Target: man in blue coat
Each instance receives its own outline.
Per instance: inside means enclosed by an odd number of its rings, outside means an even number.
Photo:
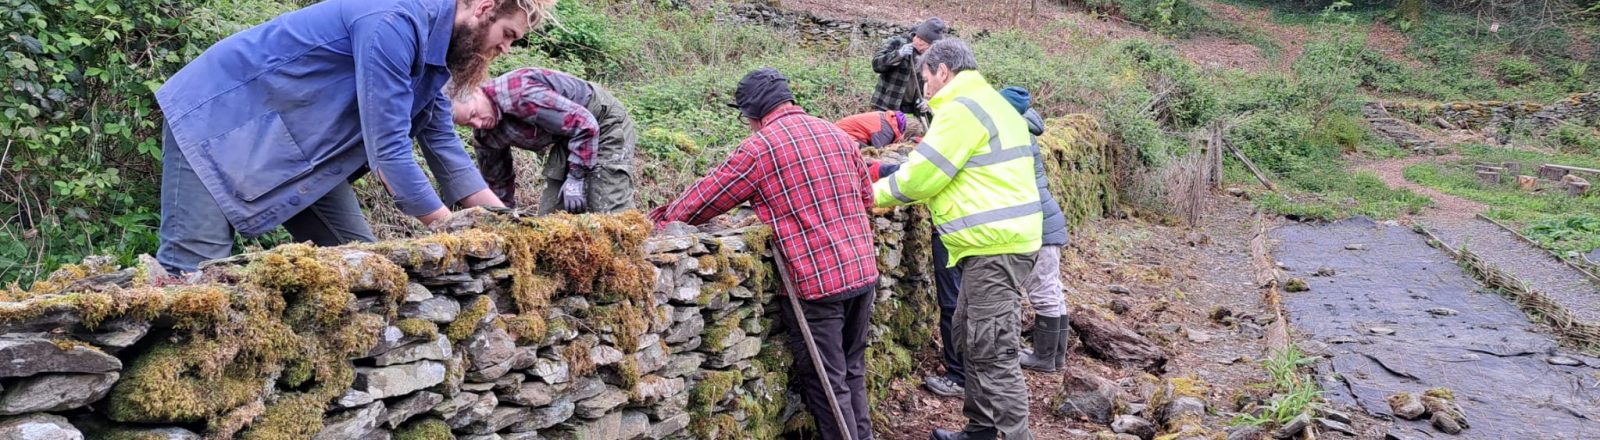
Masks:
[[[1023,368],[1046,372],[1055,372],[1064,367],[1064,360],[1072,334],[1061,279],[1060,264],[1062,248],[1070,243],[1066,220],[1060,205],[1049,190],[1042,153],[1036,139],[1033,148],[1035,163],[1036,184],[1040,193],[1043,216],[1042,233],[1042,245],[1030,274],[1023,284],[1028,291],[1028,299],[1036,313],[1032,336],[1033,350],[1024,350],[1020,363]],[[1044,133],[1044,123],[1040,114],[1031,108],[1031,94],[1025,89],[1013,86],[999,91],[1022,115],[1032,135],[1039,136]]]
[[[429,224],[448,215],[450,202],[466,206],[503,206],[486,185],[453,129],[447,85],[453,77],[452,89],[475,86],[487,78],[487,64],[544,17],[554,0],[328,0],[285,14],[216,43],[165,82],[155,95],[165,118],[159,262],[170,271],[193,272],[202,261],[229,256],[235,231],[250,238],[283,226],[298,240],[327,245],[374,240],[350,184],[369,170],[388,188],[400,210]],[[427,161],[441,189],[436,193],[413,155],[413,139]]]

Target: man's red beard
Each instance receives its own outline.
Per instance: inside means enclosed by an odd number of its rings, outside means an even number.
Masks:
[[[452,32],[446,59],[447,67],[452,77],[449,87],[445,92],[450,96],[457,96],[461,92],[480,85],[486,81],[491,57],[485,43],[488,27],[497,20],[484,20],[479,26],[473,27],[464,25],[455,27]]]

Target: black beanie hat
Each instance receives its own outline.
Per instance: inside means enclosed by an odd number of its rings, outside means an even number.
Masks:
[[[764,67],[749,73],[741,79],[734,94],[735,100],[727,105],[739,110],[744,117],[758,121],[783,103],[794,101],[794,97],[787,84],[788,79],[774,68]]]
[[[947,30],[947,25],[943,20],[937,17],[933,17],[917,25],[913,30],[914,34],[926,43],[931,44],[938,41],[943,38],[944,34]]]

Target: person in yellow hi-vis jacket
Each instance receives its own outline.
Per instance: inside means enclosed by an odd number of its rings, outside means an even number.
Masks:
[[[1043,220],[1031,146],[1033,141],[1026,122],[977,70],[977,63],[968,45],[959,39],[945,38],[929,47],[917,67],[934,117],[926,136],[900,168],[872,185],[876,207],[926,202],[939,236],[950,252],[949,266],[959,266],[962,276],[951,339],[966,368],[963,414],[970,420],[961,432],[934,430],[932,439],[995,439],[999,433],[1009,440],[1030,440],[1028,392],[1020,364],[1020,300],[1040,246]]]

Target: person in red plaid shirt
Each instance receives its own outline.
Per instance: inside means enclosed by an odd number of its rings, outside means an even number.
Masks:
[[[803,313],[812,333],[846,426],[856,440],[873,438],[865,384],[865,350],[878,277],[869,211],[874,199],[856,141],[829,122],[806,114],[794,101],[785,77],[773,68],[762,68],[745,75],[735,92],[735,106],[753,133],[723,162],[674,201],[651,212],[649,217],[659,225],[679,221],[698,225],[749,201],[758,217],[773,228],[777,247],[787,259],[790,282],[801,299]],[[808,354],[788,301],[778,301],[784,309],[780,315],[789,329],[787,345],[793,351],[800,391],[824,438],[837,438],[840,432]]]

